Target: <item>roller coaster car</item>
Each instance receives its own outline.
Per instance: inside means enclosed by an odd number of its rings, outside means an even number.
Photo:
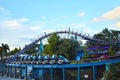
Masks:
[[[98,58],[100,56],[97,54],[93,54],[92,53],[91,58]]]
[[[42,64],[43,58],[43,56],[42,55],[38,55],[36,59],[37,59],[36,64]]]
[[[109,59],[110,58],[109,55],[103,55],[99,58],[104,59]]]
[[[24,56],[20,58],[20,63],[23,64],[24,64],[27,59],[27,56]]]
[[[49,64],[50,58],[50,56],[48,55],[44,56],[43,59],[42,64]]]
[[[31,60],[31,55],[27,56],[26,59],[25,64],[29,64]]]
[[[51,56],[49,63],[52,64],[57,64],[59,59],[57,55],[55,54]]]
[[[37,58],[37,56],[33,55],[35,56],[31,56],[31,60],[30,63],[32,64],[36,64]]]
[[[22,64],[29,64],[31,60],[31,55],[27,55],[29,56],[23,56],[22,59]]]
[[[68,60],[64,57],[60,55],[59,54],[58,64],[69,64],[70,63],[69,60]]]

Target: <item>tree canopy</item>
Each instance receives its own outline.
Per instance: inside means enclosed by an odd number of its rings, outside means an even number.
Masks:
[[[75,59],[76,54],[77,52],[76,53],[76,49],[79,45],[79,42],[74,40],[72,36],[70,39],[62,38],[61,39],[59,35],[58,37],[58,35],[54,33],[54,34],[49,37],[48,40],[48,44],[45,45],[44,53],[47,54],[51,55],[56,54],[60,54],[64,56],[68,59]]]
[[[104,29],[100,32],[94,35],[93,34],[93,38],[94,38],[106,41],[108,44],[103,44],[89,41],[86,42],[88,43],[86,43],[88,47],[102,46],[112,46],[112,48],[116,51],[118,51],[118,44],[114,44],[114,42],[117,42],[120,34],[120,31],[114,30],[109,30],[106,28]]]
[[[48,44],[45,45],[44,53],[47,54],[51,55],[54,54],[58,54],[58,50],[59,50],[58,46],[60,43],[60,38],[57,34],[53,33],[53,35],[51,35],[48,39]]]
[[[9,51],[10,51],[8,44],[6,44],[2,43],[0,47],[0,55],[2,56],[6,56],[8,52]]]

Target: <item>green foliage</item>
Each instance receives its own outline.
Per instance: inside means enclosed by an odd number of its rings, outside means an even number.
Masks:
[[[120,31],[114,30],[109,30],[106,28],[101,31],[103,32],[98,33],[93,36],[94,38],[103,40],[107,42],[108,43],[110,43],[108,45],[112,46],[115,51],[119,50],[118,49],[118,46],[117,48],[118,45],[113,45],[113,42],[118,41],[118,37],[120,33]],[[105,44],[101,44],[96,42],[95,44],[95,42],[87,41],[87,43],[86,43],[88,47],[101,46],[105,46]]]
[[[110,56],[114,56],[115,54],[115,50],[113,50],[112,45],[108,50],[109,57]]]
[[[87,51],[87,47],[85,46],[83,46],[84,56],[83,55],[83,60],[90,58],[90,56]]]
[[[1,46],[0,47],[0,56],[2,57],[3,50]]]
[[[56,53],[57,55],[57,50],[59,50],[58,46],[60,43],[59,44],[60,40],[60,37],[55,33],[53,33],[48,39],[48,44],[46,44],[44,49],[44,53],[47,54],[51,55]]]
[[[104,76],[105,80],[120,80],[120,63],[118,63],[110,65],[110,70],[106,72],[105,72]]]
[[[55,33],[53,33],[48,39],[48,43],[49,43],[53,46],[57,44],[59,41],[60,37]]]
[[[77,53],[76,48],[79,47],[79,42],[78,41],[74,41],[71,37],[70,39],[64,39],[66,38],[62,39],[61,40],[61,44],[59,46],[59,50],[60,54],[64,56],[68,59],[72,59],[71,60],[75,59]]]
[[[1,62],[5,62],[3,61],[3,57],[4,57],[8,55],[8,51],[10,51],[8,44],[4,44],[2,43],[0,47],[0,52]]]
[[[8,55],[11,56],[9,55],[14,55],[22,49],[19,48],[15,48],[15,49],[10,51]]]
[[[9,51],[10,51],[8,44],[4,44],[2,43],[0,47],[0,53],[1,57],[4,56],[6,56],[8,52]]]
[[[108,51],[108,52],[110,56],[114,56],[116,51],[120,50],[119,49],[118,45],[114,45],[113,42],[118,41],[118,36],[120,33],[120,31],[114,30],[109,30],[106,28],[101,31],[103,32],[98,33],[93,36],[94,38],[103,40],[109,43],[107,46],[111,46]],[[119,72],[120,74],[120,70],[117,69],[116,68],[117,65],[119,68],[120,69],[120,65],[117,64],[116,66],[113,65],[111,65],[111,67],[109,71],[104,74],[104,78],[106,78],[103,80],[120,80],[120,76],[119,78],[120,75]],[[105,44],[95,43],[96,42],[87,41],[87,46],[90,47],[101,46],[105,46]]]
[[[70,45],[71,43],[69,39],[63,39],[62,38],[61,43],[59,46],[59,53],[64,56],[68,59],[69,59],[69,54],[71,53],[70,50]]]
[[[39,44],[34,44],[36,45],[32,46],[32,48],[26,51],[26,54],[33,54],[38,52],[38,48]]]
[[[50,44],[46,44],[48,45],[45,45],[44,52],[44,54],[47,54],[52,55],[53,54],[52,47],[51,48]]]
[[[49,37],[48,40],[48,44],[45,45],[44,52],[46,54],[52,55],[55,54],[60,54],[64,56],[68,59],[72,59],[70,60],[75,59],[76,54],[77,52],[76,53],[76,48],[79,47],[79,42],[73,39],[73,37],[72,37],[69,39],[64,39],[66,38],[61,39],[58,35],[54,33],[54,34]]]

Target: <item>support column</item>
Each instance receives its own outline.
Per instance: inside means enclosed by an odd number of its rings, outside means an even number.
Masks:
[[[108,72],[110,69],[110,65],[108,64],[105,65],[106,72]],[[107,74],[106,76],[108,76]]]
[[[22,76],[22,66],[20,64],[19,69],[20,69],[20,73],[19,78],[23,77]]]
[[[14,67],[14,77],[16,77],[16,64]]]
[[[1,68],[3,71],[3,77],[5,73],[5,65],[4,63],[2,68]]]
[[[44,80],[44,66],[42,66],[42,80]]]
[[[34,66],[32,66],[32,79],[34,79]]]
[[[62,72],[62,80],[65,80],[65,69],[63,65]]]
[[[8,65],[8,78],[10,75],[10,65]]]
[[[8,65],[8,78],[10,74],[10,65]]]
[[[6,77],[6,65],[4,65],[4,70],[5,70],[4,74]]]
[[[53,80],[53,66],[51,66],[51,80]]]
[[[11,66],[10,64],[9,66],[9,77],[10,77],[12,73]]]
[[[106,71],[109,71],[110,67],[109,63],[108,65],[107,63],[105,66]]]
[[[80,67],[78,65],[78,80],[80,80]]]
[[[1,75],[1,71],[2,73],[1,68],[1,63],[0,66],[0,77]]]
[[[10,65],[8,65],[8,78],[10,75]]]
[[[25,74],[25,79],[27,79],[27,64],[25,67],[25,71],[26,75]]]
[[[9,65],[7,65],[7,76],[9,76]]]
[[[95,66],[93,66],[93,80],[97,80],[97,70]]]
[[[2,77],[4,74],[4,64],[2,64],[2,69],[1,67],[2,71]]]
[[[11,69],[10,73],[10,77],[12,77],[12,63],[11,66],[10,71]]]

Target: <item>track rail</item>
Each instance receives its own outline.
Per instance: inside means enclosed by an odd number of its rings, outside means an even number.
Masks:
[[[65,30],[62,30],[64,31],[58,31],[46,34],[47,35],[42,36],[35,40],[31,43],[25,46],[21,51],[17,53],[12,57],[7,59],[7,61],[12,61],[13,60],[20,55],[24,53],[31,48],[33,47],[31,46],[33,46],[38,42],[50,36],[54,33],[59,34],[64,34],[62,33],[66,34],[70,34],[75,35],[84,39],[87,40],[95,42],[98,42],[104,44],[106,43],[104,40],[96,39],[92,37],[84,35],[81,33],[76,32],[68,30],[69,31]]]

